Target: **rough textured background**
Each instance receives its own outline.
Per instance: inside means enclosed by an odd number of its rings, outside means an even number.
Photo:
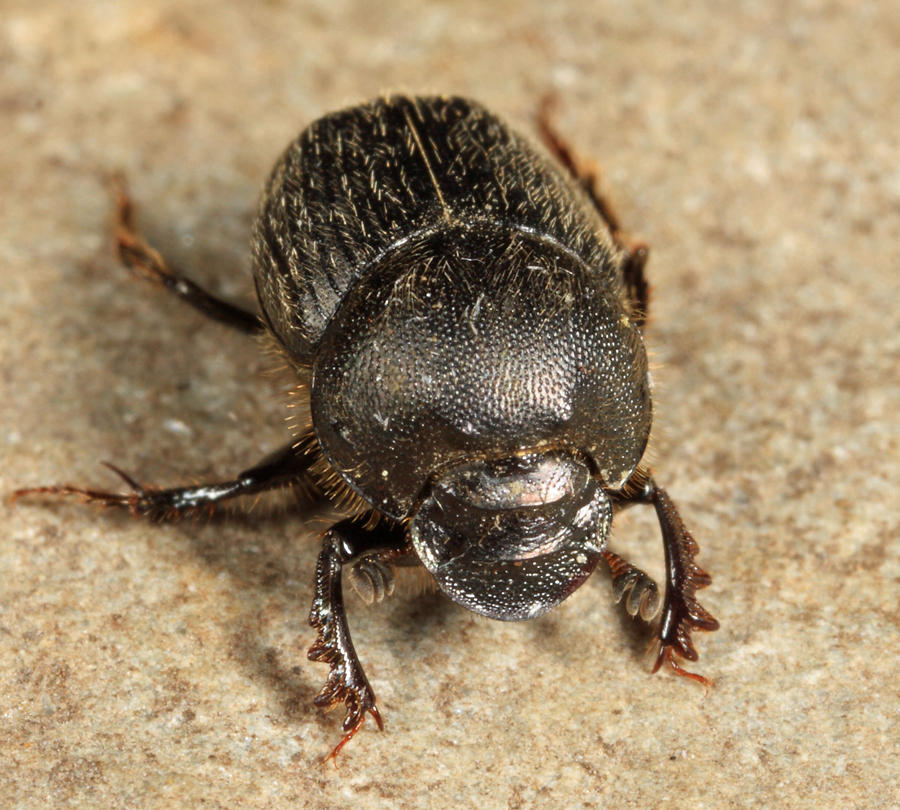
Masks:
[[[716,578],[703,600],[723,624],[720,633],[699,636],[701,670],[717,681],[711,693],[669,675],[649,676],[644,638],[623,622],[600,575],[543,620],[509,625],[484,621],[435,597],[399,598],[370,611],[351,598],[352,629],[387,719],[386,734],[364,729],[333,768],[319,763],[338,738],[339,719],[310,706],[327,670],[305,660],[316,522],[262,509],[236,520],[157,527],[70,503],[29,501],[0,507],[0,805],[7,807],[698,807],[887,808],[895,802],[898,777],[898,426],[900,183],[900,7],[894,2],[747,2],[722,4],[596,2],[290,3],[4,0],[0,31],[0,447],[0,488],[64,481],[116,486],[98,461],[111,459],[147,481],[166,483],[228,476],[284,439],[284,386],[257,347],[121,273],[110,252],[105,172],[118,167],[128,174],[146,233],[170,258],[221,294],[249,303],[247,233],[259,186],[278,152],[300,127],[321,113],[392,88],[469,93],[529,128],[540,94],[554,88],[560,96],[559,125],[583,155],[596,157],[624,220],[651,244],[654,311],[648,342],[658,362],[655,466],[702,544],[701,562]],[[634,513],[618,524],[614,544],[658,571],[662,554],[650,515]]]

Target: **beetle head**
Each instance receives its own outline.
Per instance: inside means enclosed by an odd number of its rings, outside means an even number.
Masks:
[[[582,460],[568,453],[551,452],[458,464],[443,472],[434,483],[411,523],[410,536],[418,556],[447,596],[468,609],[495,619],[513,620],[537,617],[563,600],[591,574],[601,555],[612,517],[611,503]]]

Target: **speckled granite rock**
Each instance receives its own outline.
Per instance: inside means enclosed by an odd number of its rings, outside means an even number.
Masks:
[[[285,389],[257,348],[122,274],[110,253],[105,173],[120,168],[129,176],[147,236],[197,279],[236,300],[251,302],[246,235],[260,184],[279,151],[301,126],[326,111],[389,89],[444,90],[474,96],[528,127],[541,93],[554,88],[560,97],[559,125],[583,154],[596,158],[624,220],[652,245],[653,314],[647,339],[658,365],[654,464],[702,544],[701,562],[715,577],[703,600],[723,624],[719,633],[700,637],[700,670],[717,681],[710,693],[665,674],[649,677],[644,638],[621,620],[601,575],[540,621],[508,625],[484,621],[434,596],[398,598],[371,611],[351,600],[352,629],[387,719],[384,735],[365,728],[333,768],[319,763],[336,740],[339,716],[323,717],[310,705],[326,671],[305,659],[315,533],[326,523],[272,508],[229,520],[158,527],[67,503],[3,502],[0,541],[0,807],[458,807],[889,808],[898,785],[898,507],[900,314],[900,113],[894,99],[900,75],[900,13],[893,2],[701,4],[547,3],[271,3],[55,3],[6,0],[0,24],[0,274],[0,492],[43,482],[115,483],[98,462],[107,458],[154,483],[226,477],[284,438]],[[650,516],[634,513],[618,523],[614,544],[658,572],[662,556]]]

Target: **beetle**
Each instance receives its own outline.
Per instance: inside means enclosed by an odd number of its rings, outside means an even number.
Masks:
[[[444,594],[467,609],[498,620],[525,620],[544,614],[576,590],[603,559],[611,570],[615,597],[648,623],[660,612],[654,673],[665,662],[677,673],[708,684],[704,677],[684,670],[677,659],[698,660],[690,632],[719,627],[694,594],[711,579],[695,562],[697,546],[668,495],[642,463],[653,417],[643,330],[647,313],[646,246],[628,240],[590,172],[583,172],[542,108],[540,128],[549,156],[479,104],[463,98],[394,95],[327,115],[306,128],[277,161],[264,188],[253,230],[253,269],[259,315],[214,297],[170,266],[139,234],[124,185],[117,189],[117,249],[123,263],[210,317],[249,335],[269,334],[308,392],[311,417],[286,446],[230,480],[199,486],[147,488],[113,466],[130,488],[121,494],[67,485],[24,489],[15,494],[71,495],[160,521],[214,506],[224,500],[284,486],[315,486],[332,500],[349,502],[348,515],[323,534],[309,623],[318,632],[308,658],[329,664],[329,676],[315,703],[320,706],[346,705],[343,734],[332,757],[357,733],[369,713],[383,729],[374,694],[352,644],[343,603],[342,570],[371,602],[392,591],[395,566],[421,563]],[[664,596],[649,575],[606,548],[614,513],[638,503],[655,507],[667,564]]]

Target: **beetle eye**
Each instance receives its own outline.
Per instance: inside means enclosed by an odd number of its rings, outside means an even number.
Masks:
[[[465,464],[444,472],[418,511],[411,525],[410,535],[417,554],[448,597],[471,610],[496,619],[508,620],[527,619],[544,613],[570,595],[592,572],[603,551],[612,516],[611,503],[584,463],[565,453],[551,453]]]

